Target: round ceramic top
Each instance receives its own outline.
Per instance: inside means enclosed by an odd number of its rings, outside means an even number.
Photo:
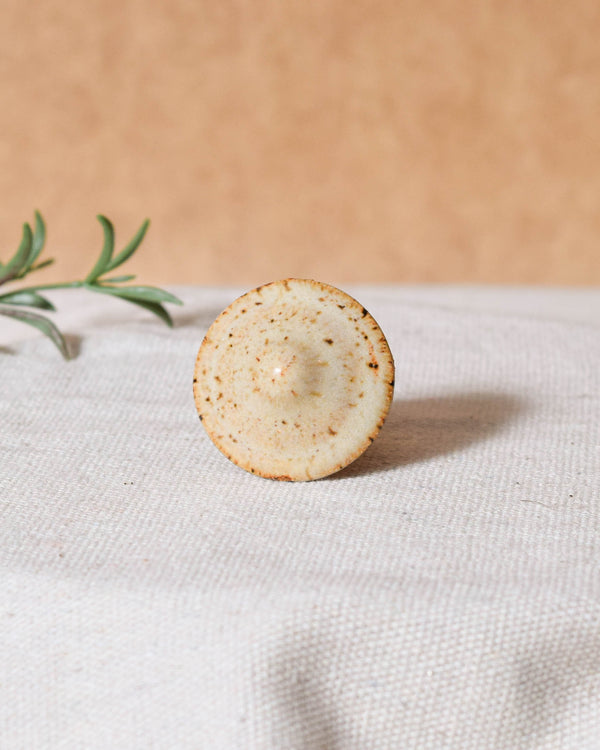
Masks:
[[[373,317],[352,297],[332,286],[311,280],[289,279],[258,287],[234,301],[212,324],[199,349],[194,374],[194,396],[200,419],[214,443],[233,462],[250,472],[267,478],[296,481],[317,479],[337,471],[352,462],[373,442],[387,414],[393,396],[394,364],[386,339]]]

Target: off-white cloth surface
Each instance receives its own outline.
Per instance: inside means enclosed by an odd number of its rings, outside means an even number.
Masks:
[[[123,301],[77,292],[55,294],[59,322],[79,355],[68,364],[39,333],[0,317],[1,511],[0,536],[0,747],[4,749],[102,750],[291,750],[600,748],[600,295],[595,291],[388,287],[349,289],[374,315],[388,337],[397,366],[395,402],[380,437],[363,457],[338,475],[311,483],[280,483],[251,476],[227,461],[211,443],[197,417],[192,396],[192,374],[196,351],[210,322],[241,290],[183,288],[174,331]]]

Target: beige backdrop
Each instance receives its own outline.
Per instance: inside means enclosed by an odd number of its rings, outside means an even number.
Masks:
[[[129,267],[146,281],[253,284],[284,276],[310,276],[332,281],[460,281],[600,284],[600,3],[596,0],[411,0],[48,0],[44,2],[1,0],[0,47],[0,238],[3,255],[17,243],[20,224],[39,206],[51,229],[48,249],[59,259],[55,269],[44,272],[46,280],[86,273],[102,241],[94,215],[102,211],[115,221],[119,239],[126,239],[146,215],[154,221],[147,242]]]

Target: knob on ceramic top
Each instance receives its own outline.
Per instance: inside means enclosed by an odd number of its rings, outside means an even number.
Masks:
[[[316,479],[336,472],[356,459],[373,442],[387,415],[393,395],[394,363],[387,341],[375,320],[359,302],[337,288],[313,280],[287,279],[258,287],[234,301],[212,324],[199,348],[194,375],[194,397],[199,416],[213,442],[230,460],[252,473],[268,478],[296,481]]]

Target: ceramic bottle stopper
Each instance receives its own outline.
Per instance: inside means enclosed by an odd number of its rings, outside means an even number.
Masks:
[[[199,416],[213,442],[229,459],[251,473],[273,479],[296,481],[317,479],[338,471],[356,459],[373,442],[387,415],[393,395],[394,363],[387,341],[375,320],[357,301],[337,288],[313,280],[287,279],[258,287],[234,301],[212,324],[199,348],[194,375],[194,397]]]

